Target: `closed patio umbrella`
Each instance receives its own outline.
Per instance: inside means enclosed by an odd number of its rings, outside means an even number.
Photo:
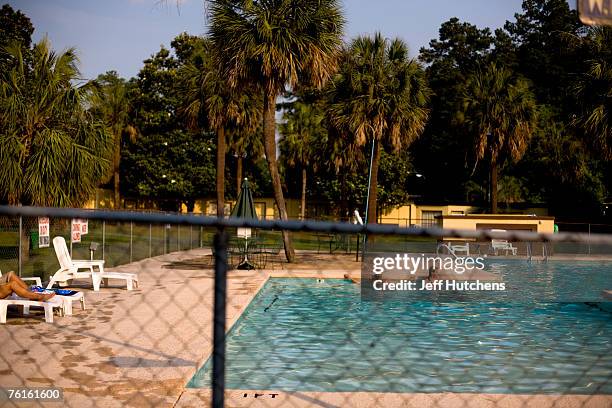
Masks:
[[[257,218],[252,195],[247,178],[245,178],[242,184],[240,193],[238,197],[236,205],[232,211],[230,217],[253,219],[257,219]],[[237,228],[237,236],[245,239],[245,249],[244,258],[237,268],[238,269],[246,269],[248,270],[256,268],[248,261],[248,240],[251,235],[251,228]]]

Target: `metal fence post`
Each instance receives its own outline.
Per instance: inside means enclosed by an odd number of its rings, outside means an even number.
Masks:
[[[104,220],[102,223],[102,259],[105,260],[105,227],[106,225]]]
[[[164,254],[167,253],[167,226],[165,223],[163,227],[164,235],[164,247],[163,252]]]
[[[152,257],[152,224],[149,224],[149,258]]]
[[[225,351],[226,307],[227,263],[227,251],[228,235],[224,228],[219,228],[214,240],[215,273],[214,282],[214,315],[213,338],[212,391],[212,406],[215,408],[220,408],[224,406],[225,373]]]
[[[591,237],[591,225],[589,222],[588,227],[588,234],[590,240]],[[589,240],[588,244],[588,255],[591,255],[591,244]]]
[[[181,250],[180,243],[180,224],[178,224],[177,227],[177,251],[179,251]]]
[[[130,263],[132,262],[133,258],[133,222],[130,222]]]
[[[18,255],[18,276],[22,277],[22,256],[23,228],[23,218],[21,215],[19,218],[19,234]]]
[[[192,249],[193,249],[192,238],[193,238],[192,235],[192,225],[190,225],[190,235],[189,233],[190,239],[190,244],[189,248]]]

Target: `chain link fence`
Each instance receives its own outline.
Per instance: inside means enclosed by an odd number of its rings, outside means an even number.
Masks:
[[[612,407],[612,236],[571,234],[540,235],[528,232],[463,231],[325,222],[237,220],[192,216],[0,206],[0,269],[42,278],[44,285],[61,267],[53,247],[38,247],[38,216],[50,216],[50,238],[64,237],[73,260],[105,260],[102,269],[81,262],[79,273],[64,278],[62,289],[84,294],[85,308],[66,294],[51,323],[46,323],[43,310],[32,306],[28,312],[17,305],[8,307],[6,324],[0,325],[0,406],[30,406],[111,407],[115,406],[240,407],[607,407]],[[70,249],[72,219],[88,219],[88,232]],[[281,231],[291,231],[296,251],[295,263],[286,263]],[[460,290],[459,285],[494,286],[505,283],[505,291]],[[406,287],[434,287],[453,280],[454,290],[412,291]],[[457,265],[465,269],[469,256],[484,264],[483,269],[458,273]],[[600,248],[599,256],[586,257],[572,250],[583,245]],[[453,266],[423,267],[430,258]],[[96,292],[91,284],[96,277],[103,278],[103,286]],[[128,291],[127,279],[134,275],[138,285]],[[73,303],[72,314],[66,314],[65,302]],[[92,242],[99,243],[95,252],[90,252]],[[388,289],[371,291],[379,285]]]
[[[72,242],[71,237],[72,218],[50,218],[49,223],[50,237],[63,236],[68,244],[71,255],[76,259],[89,259],[93,257],[104,259],[106,266],[113,267],[165,254],[198,248],[211,239],[211,235],[198,226],[186,225],[121,222],[94,220],[88,221],[88,233],[81,236],[80,242]],[[13,271],[23,277],[39,277],[45,281],[58,270],[59,265],[52,247],[39,247],[39,217],[0,217],[0,271]]]

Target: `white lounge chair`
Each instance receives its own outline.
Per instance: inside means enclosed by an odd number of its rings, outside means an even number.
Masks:
[[[63,315],[68,316],[72,316],[73,305],[72,305],[74,301],[79,301],[81,306],[81,310],[85,310],[85,298],[83,292],[78,291],[74,294],[69,296],[59,295],[57,293],[55,297],[61,299],[63,302]]]
[[[44,308],[45,316],[45,320],[48,324],[53,322],[53,308],[60,308],[60,314],[62,314],[64,309],[64,301],[56,296],[46,301],[37,301],[20,298],[15,296],[4,299],[0,299],[0,323],[4,324],[6,321],[7,309],[9,305],[14,305],[23,306],[24,310],[24,315],[29,315],[29,307],[40,307]]]
[[[53,238],[54,248],[61,268],[52,276],[46,288],[50,288],[56,283],[64,283],[76,278],[91,278],[93,283],[94,291],[99,291],[101,282],[104,280],[105,285],[108,285],[108,279],[112,279],[125,280],[127,290],[131,290],[138,285],[138,278],[136,274],[131,273],[113,272],[104,270],[104,260],[72,260],[64,238],[60,236]],[[87,270],[87,272],[78,272],[83,270]]]
[[[466,257],[470,255],[469,248],[469,243],[465,242],[462,246],[461,244],[456,244],[448,243],[448,246],[449,250],[453,255],[458,256],[460,252],[464,253]]]
[[[505,252],[507,256],[509,251],[515,256],[517,253],[517,248],[515,247],[511,243],[506,240],[502,239],[491,239],[491,246],[496,256],[500,250]],[[492,229],[491,232],[507,232],[506,230],[498,229]]]
[[[63,315],[69,316],[72,315],[72,303],[75,301],[79,301],[81,305],[81,309],[85,311],[85,300],[83,292],[77,292],[71,296],[56,295],[56,298],[62,300],[64,304],[62,310],[63,308]],[[40,277],[20,277],[21,280],[26,281],[31,281],[35,283],[37,287],[42,287],[42,283]],[[29,315],[29,305],[23,305],[24,309],[24,315]],[[17,300],[21,300],[19,299],[29,300],[18,297],[14,293],[10,299]],[[2,276],[2,272],[0,270],[0,277]]]

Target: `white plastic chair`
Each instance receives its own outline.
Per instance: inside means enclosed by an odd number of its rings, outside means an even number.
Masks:
[[[517,248],[512,245],[513,244],[506,240],[502,239],[491,239],[491,246],[496,256],[498,253],[498,251],[505,251],[507,256],[509,250],[515,256],[517,253]],[[506,230],[498,229],[492,229],[491,232],[507,232]]]
[[[51,288],[56,283],[66,282],[73,279],[82,278],[91,278],[93,283],[94,291],[99,291],[101,282],[104,280],[106,286],[108,283],[108,279],[126,280],[126,289],[131,291],[134,287],[138,287],[138,278],[136,274],[131,273],[113,272],[104,270],[104,260],[72,260],[64,238],[60,236],[53,238],[53,245],[61,268],[52,276],[46,288]],[[81,270],[87,270],[87,272],[78,272]]]
[[[465,242],[462,246],[461,244],[456,244],[448,243],[448,247],[452,254],[457,256],[459,252],[461,252],[465,253],[466,257],[470,255],[469,248],[469,243]]]
[[[0,299],[0,323],[4,324],[6,321],[7,309],[9,305],[14,305],[23,306],[24,310],[24,315],[29,315],[29,307],[40,307],[44,308],[45,316],[45,321],[48,323],[53,323],[53,308],[60,308],[60,314],[62,314],[64,309],[64,304],[63,300],[55,297],[52,298],[47,301],[37,301],[15,297],[10,297],[6,299]]]
[[[63,301],[63,315],[67,316],[71,316],[73,313],[73,301],[79,301],[82,310],[85,310],[85,298],[83,292],[77,291],[76,293],[70,296],[58,295],[55,296]]]
[[[73,301],[79,301],[81,305],[81,309],[85,311],[85,300],[83,292],[78,292],[71,296],[65,296],[57,295],[54,297],[63,301],[63,306],[62,310],[64,315],[68,316],[72,315],[72,305]],[[26,281],[30,281],[34,282],[37,286],[42,287],[42,283],[40,277],[20,277],[21,280]],[[24,315],[28,315],[30,305],[23,305],[24,309]],[[13,300],[29,300],[18,297],[14,293],[11,298]],[[2,275],[1,270],[0,272],[0,278]]]

